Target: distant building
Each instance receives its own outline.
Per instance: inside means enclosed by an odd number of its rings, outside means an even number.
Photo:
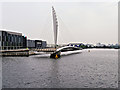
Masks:
[[[42,48],[42,40],[35,40],[35,48],[40,49],[38,48]]]
[[[85,45],[82,43],[69,43],[68,46],[71,46],[80,47]]]
[[[31,39],[27,40],[27,47],[30,48],[37,48],[35,49],[45,48],[47,45],[46,41],[38,40],[29,40]]]
[[[97,42],[96,47],[106,47],[106,45],[104,44],[98,43]]]
[[[4,50],[11,49],[15,49],[26,48],[27,46],[27,42],[26,44],[27,38],[23,36],[22,37],[22,33],[12,32],[8,31],[0,30],[0,49]]]
[[[95,46],[92,44],[86,44],[87,48],[93,48]]]
[[[54,48],[55,46],[55,44],[47,44],[47,47],[50,48]]]
[[[47,46],[47,42],[46,41],[42,41],[42,48],[45,48]]]
[[[114,47],[116,49],[120,48],[120,45],[119,44],[115,44]]]
[[[27,47],[30,48],[35,48],[35,40],[32,40],[28,39],[27,42]]]

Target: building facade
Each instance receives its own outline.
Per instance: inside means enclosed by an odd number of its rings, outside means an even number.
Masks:
[[[47,46],[47,42],[46,41],[42,41],[42,48],[46,48]]]
[[[42,40],[35,40],[35,48],[38,49],[42,48]]]
[[[35,40],[32,40],[28,39],[27,42],[27,47],[30,48],[35,48]]]
[[[70,43],[66,46],[70,46],[79,47],[84,46],[84,44],[82,43]]]
[[[27,38],[23,36],[22,37],[22,33],[13,32],[0,30],[0,49],[2,50],[15,49],[26,48],[27,46],[27,41],[26,43],[27,39]]]
[[[45,48],[46,48],[47,44],[46,41],[38,40],[29,40],[31,39],[27,40],[27,47],[31,49],[34,48],[38,49]]]

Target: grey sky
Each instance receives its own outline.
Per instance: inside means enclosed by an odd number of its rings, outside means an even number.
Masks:
[[[47,2],[9,2],[10,3],[6,2],[2,3],[2,28],[9,29],[15,31],[21,32],[29,38],[34,39],[40,39],[48,41],[48,43],[53,43],[53,31],[51,6],[53,5],[55,8],[57,14],[59,26],[59,30],[58,43],[80,42],[87,43],[95,43],[99,42],[104,43],[117,43],[118,41],[118,10],[117,3],[115,2],[76,2],[72,3],[68,2],[55,3]]]

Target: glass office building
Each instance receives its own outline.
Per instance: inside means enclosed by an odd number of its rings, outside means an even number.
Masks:
[[[29,49],[36,48],[37,49],[46,48],[47,44],[47,42],[46,41],[38,40],[29,40],[31,39],[27,40],[27,46]]]
[[[22,37],[22,33],[13,32],[0,30],[0,49],[3,50],[13,49],[17,49],[26,48],[27,46],[27,38],[23,36]]]

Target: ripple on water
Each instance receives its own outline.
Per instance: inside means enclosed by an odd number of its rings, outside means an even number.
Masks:
[[[3,65],[3,87],[6,88],[10,88],[8,87],[15,88],[13,87],[25,88],[23,87],[30,88],[35,88],[33,87],[42,88],[47,87],[54,88],[58,87],[67,88],[69,87],[70,88],[74,87],[79,88],[100,88],[110,88],[117,87],[117,82],[118,84],[117,78],[118,80],[117,73],[118,73],[117,66],[118,68],[117,57],[118,53],[116,51],[112,50],[91,50],[91,52],[89,53],[85,51],[84,52],[73,57],[73,55],[63,57],[58,60],[55,60],[47,58],[40,58],[24,57],[20,57],[12,58],[14,57],[8,58],[3,58],[2,67]]]

